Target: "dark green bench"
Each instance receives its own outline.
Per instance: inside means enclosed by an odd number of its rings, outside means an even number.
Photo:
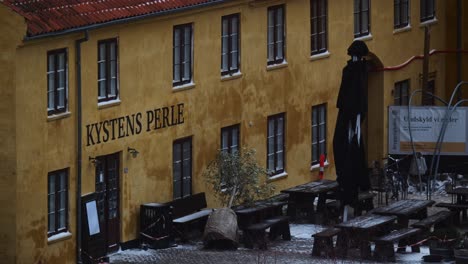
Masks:
[[[172,208],[173,226],[176,233],[182,240],[187,240],[188,234],[191,230],[192,227],[199,229],[202,233],[209,215],[214,209],[207,209],[207,204],[205,194],[206,193],[202,192],[178,199],[169,202]]]
[[[413,227],[428,231],[433,227],[433,225],[436,230],[439,226],[438,225],[446,223],[445,224],[450,224],[445,222],[451,222],[451,218],[453,214],[453,212],[449,211],[440,211],[436,213],[411,225]]]
[[[388,234],[378,238],[374,239],[375,244],[375,248],[374,257],[377,261],[381,261],[385,262],[388,261],[395,262],[395,256],[394,243],[398,241],[398,251],[404,251],[407,245],[412,245],[412,252],[420,252],[419,244],[415,244],[417,241],[418,235],[422,230],[418,228],[404,228],[392,232]]]

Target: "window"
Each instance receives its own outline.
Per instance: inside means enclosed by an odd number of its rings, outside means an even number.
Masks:
[[[370,31],[370,18],[369,14],[370,6],[370,0],[354,0],[354,36],[355,38],[364,36],[369,35]]]
[[[312,126],[312,141],[311,139],[312,145],[312,160],[311,164],[314,165],[319,164],[320,159],[320,155],[324,154],[325,156],[327,155],[326,144],[326,137],[327,129],[326,125],[327,117],[327,104],[319,104],[321,105],[312,106],[312,116],[311,120]]]
[[[435,0],[420,0],[420,21],[422,22],[434,19],[435,17]]]
[[[435,94],[435,81],[436,80],[432,79],[428,81],[428,83],[426,89],[423,88],[425,92],[423,94],[422,101],[422,105],[426,106],[430,106],[435,105],[435,101],[434,97],[426,93],[427,92],[433,94]]]
[[[322,53],[327,51],[327,0],[311,0],[310,3],[311,28],[311,55]]]
[[[408,105],[409,99],[409,80],[406,80],[402,81],[395,83],[394,95],[394,105]]]
[[[66,112],[67,110],[67,97],[68,93],[67,84],[67,53],[66,49],[59,49],[59,50],[48,51],[47,68],[47,76],[48,82],[47,97],[47,101],[48,115]]]
[[[221,150],[225,152],[232,153],[238,152],[239,150],[239,139],[240,129],[239,124],[231,126],[222,128],[221,131]]]
[[[56,234],[67,231],[68,227],[68,170],[66,169],[52,172],[48,173],[48,235],[49,237]]]
[[[284,149],[285,151],[285,138],[284,134],[285,122],[285,113],[278,114],[268,117],[267,155],[267,169],[271,175],[279,174],[284,172],[285,164]]]
[[[173,86],[177,86],[185,84],[190,83],[192,79],[192,24],[186,24],[174,26],[173,33],[173,73]]]
[[[98,46],[98,102],[102,102],[106,101],[115,100],[118,98],[118,52],[117,39],[111,39],[107,40],[99,41]]]
[[[222,34],[221,38],[222,42],[221,67],[221,75],[231,75],[239,71],[240,52],[239,51],[240,48],[239,43],[239,14],[235,14],[231,15],[222,17]]]
[[[394,0],[394,29],[403,28],[409,25],[409,0]]]
[[[181,198],[192,195],[192,138],[185,138],[178,140],[174,141],[173,146],[173,198],[176,199]]]
[[[279,64],[284,62],[284,49],[285,45],[284,24],[284,5],[279,5],[277,6],[273,6],[268,8],[268,31],[267,44],[268,48],[267,55],[267,65]]]

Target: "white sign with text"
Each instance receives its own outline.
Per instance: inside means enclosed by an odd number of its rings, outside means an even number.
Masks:
[[[426,106],[419,107],[413,106],[409,117],[408,115],[408,106],[389,106],[388,144],[389,154],[412,154],[412,149],[409,130],[411,126],[411,132],[416,151],[424,154],[428,154],[432,155],[439,137],[444,120],[448,120],[448,122],[441,148],[441,155],[468,155],[467,133],[468,129],[468,114],[467,116],[468,107],[458,107],[449,117],[445,116],[448,111],[446,107]],[[411,122],[409,127],[409,118]]]

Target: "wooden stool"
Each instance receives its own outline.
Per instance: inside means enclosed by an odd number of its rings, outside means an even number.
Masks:
[[[312,253],[313,256],[322,256],[322,254],[326,257],[335,257],[335,252],[333,244],[333,237],[337,235],[342,230],[335,228],[329,228],[325,230],[320,232],[313,235],[314,239],[314,243]]]

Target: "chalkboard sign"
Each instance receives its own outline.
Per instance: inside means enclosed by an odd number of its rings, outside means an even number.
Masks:
[[[91,200],[86,203],[86,207],[87,219],[88,223],[89,235],[92,236],[97,234],[100,233],[99,221],[98,216],[96,202],[96,200]]]
[[[96,193],[93,193],[82,196],[81,207],[82,216],[81,214],[82,224],[81,223],[82,244],[81,246],[83,254],[82,257],[84,263],[95,263],[97,259],[101,258],[106,256],[106,244],[102,230],[102,225],[99,221],[98,209],[96,199]]]

